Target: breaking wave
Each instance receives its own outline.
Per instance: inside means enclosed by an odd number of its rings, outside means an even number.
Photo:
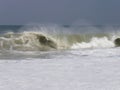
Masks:
[[[109,34],[50,34],[39,32],[25,31],[27,32],[15,33],[12,32],[6,33],[0,36],[0,49],[3,50],[11,50],[28,51],[37,51],[54,50],[68,49],[72,49],[89,48],[106,48],[115,47],[114,41],[117,36]]]
[[[120,33],[118,32],[114,33],[110,31],[108,32],[102,32],[101,30],[106,31],[102,29],[98,31],[97,30],[97,29],[85,26],[86,27],[80,27],[76,28],[72,27],[65,27],[53,26],[49,25],[51,26],[38,26],[32,27],[31,25],[28,29],[28,26],[27,26],[23,28],[23,26],[20,30],[13,32],[15,31],[6,31],[5,33],[1,33],[0,36],[0,50],[9,50],[26,51],[40,51],[57,50],[74,49],[91,48],[109,48],[116,47],[116,45],[114,44],[120,45],[120,40],[119,38],[115,44],[115,39],[120,37]],[[82,32],[77,32],[74,30],[80,31]],[[90,32],[94,31],[93,32],[93,33]]]
[[[73,44],[74,45],[70,48],[76,49],[81,48],[106,48],[115,47],[114,41],[110,40],[106,37],[98,38],[94,37],[89,41],[91,42],[84,42]]]

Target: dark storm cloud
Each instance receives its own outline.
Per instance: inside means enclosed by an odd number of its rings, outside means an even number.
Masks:
[[[46,22],[50,23],[67,24],[71,24],[75,22],[80,22],[81,24],[81,21],[90,22],[96,24],[119,24],[120,22],[120,17],[119,19],[120,14],[119,10],[120,6],[120,0],[0,0],[0,24],[22,24],[38,22],[39,23],[46,23]]]

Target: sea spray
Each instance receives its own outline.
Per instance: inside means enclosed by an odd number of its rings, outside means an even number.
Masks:
[[[49,34],[40,32],[36,32],[24,31],[26,32],[18,33],[7,33],[0,37],[0,49],[4,49],[11,50],[11,49],[16,50],[22,50],[29,51],[31,50],[36,51],[43,50],[41,51],[46,50],[55,50],[66,49],[70,49],[87,48],[108,48],[116,46],[114,44],[114,40],[116,37],[111,34],[51,34],[53,35]]]
[[[10,33],[8,29],[8,33],[6,30],[6,33],[1,33],[0,36],[0,50],[9,50],[26,51],[41,51],[58,50],[76,49],[85,48],[108,48],[115,47],[114,42],[115,39],[120,37],[119,31],[109,31],[109,32],[99,28],[100,29],[94,28],[90,28],[93,26],[80,26],[76,27],[72,26],[67,27],[56,25],[36,25],[38,26],[32,25],[28,25],[24,26],[18,30],[12,31]]]
[[[74,45],[70,48],[74,49],[87,48],[108,48],[116,46],[115,45],[113,41],[108,39],[107,37],[98,38],[94,37],[93,37],[90,42],[84,42],[73,44]]]

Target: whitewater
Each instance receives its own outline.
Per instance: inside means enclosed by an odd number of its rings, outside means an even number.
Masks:
[[[35,26],[35,25],[18,26],[14,25],[15,26],[0,26],[0,83],[0,89],[3,90],[119,90],[120,88],[120,47],[115,45],[115,39],[120,37],[119,30],[119,26],[72,26],[44,25],[39,25]]]

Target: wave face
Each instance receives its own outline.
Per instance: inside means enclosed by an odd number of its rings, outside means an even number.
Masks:
[[[74,49],[91,48],[108,48],[115,47],[114,40],[120,36],[118,30],[117,33],[116,33],[112,31],[106,32],[101,31],[103,32],[93,30],[93,27],[92,29],[87,27],[86,33],[85,30],[85,26],[83,30],[83,27],[79,27],[79,30],[72,27],[68,27],[54,26],[37,26],[31,27],[31,26],[29,27],[25,27],[20,29],[16,32],[12,31],[10,33],[10,30],[4,33],[1,33],[0,36],[0,50],[10,50],[27,51],[38,51],[55,50]],[[92,30],[89,30],[90,29]]]

